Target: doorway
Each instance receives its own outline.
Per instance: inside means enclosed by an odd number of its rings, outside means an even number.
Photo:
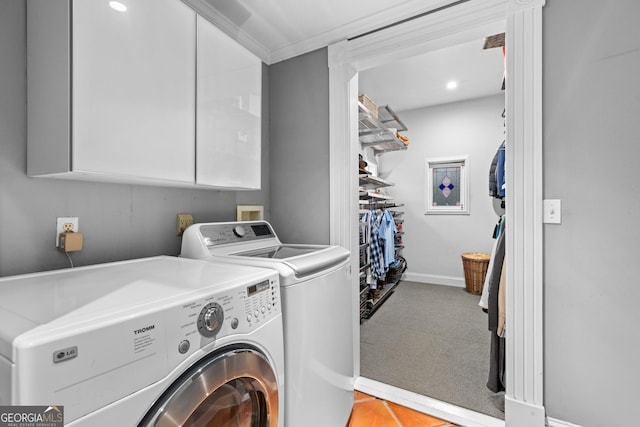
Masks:
[[[360,327],[360,372],[362,376],[479,412],[503,420],[504,393],[491,393],[486,386],[489,375],[491,336],[487,328],[488,318],[478,305],[480,298],[464,291],[465,286],[460,255],[465,252],[491,253],[494,240],[490,237],[503,210],[498,213],[488,192],[488,170],[498,147],[504,139],[504,118],[505,95],[502,89],[503,69],[502,48],[483,49],[483,38],[477,38],[464,43],[361,71],[358,76],[359,90],[377,103],[388,104],[408,130],[402,133],[408,138],[409,146],[377,145],[368,148],[368,132],[359,146],[364,159],[375,175],[393,185],[379,189],[377,194],[387,197],[381,204],[361,206],[361,213],[377,208],[377,212],[390,212],[399,228],[397,251],[409,267],[404,278],[389,297],[370,298],[377,310]],[[458,179],[441,202],[465,207],[464,211],[427,213],[432,204],[427,204],[426,160],[444,159],[463,154],[467,179],[463,186],[469,190],[463,204],[453,201],[460,186]],[[486,36],[505,32],[505,23],[498,21]],[[449,81],[459,82],[455,90],[445,88]],[[392,282],[380,292],[389,292]]]
[[[357,92],[359,71],[432,50],[440,49],[470,38],[475,34],[479,37],[487,34],[488,24],[507,19],[507,45],[513,48],[507,55],[507,109],[511,114],[507,116],[507,140],[511,142],[511,148],[507,153],[507,187],[513,189],[513,197],[508,198],[506,209],[512,225],[513,234],[507,236],[507,322],[512,327],[507,329],[507,392],[505,400],[505,415],[507,422],[516,425],[544,425],[542,353],[542,307],[541,156],[541,11],[544,1],[470,0],[447,9],[361,38],[337,43],[329,47],[330,86],[331,218],[331,243],[349,247],[352,253],[358,253],[357,201],[354,196],[358,189],[357,164],[357,148],[351,142],[357,140]],[[444,405],[419,396],[408,395],[362,378],[356,378],[356,388],[365,388],[379,396],[466,425],[485,425],[460,408]],[[353,293],[353,309],[355,373],[359,377],[359,323],[357,274],[354,278]],[[352,271],[358,271],[357,257],[352,258]]]

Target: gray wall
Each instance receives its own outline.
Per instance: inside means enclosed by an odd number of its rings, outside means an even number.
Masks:
[[[424,108],[398,112],[409,130],[405,133],[411,138],[408,151],[391,152],[380,156],[381,175],[396,185],[387,189],[388,193],[405,205],[402,209],[405,218],[403,242],[405,246],[403,253],[408,265],[407,279],[427,283],[465,285],[461,254],[465,252],[476,252],[491,253],[493,244],[492,233],[498,217],[493,205],[493,199],[488,194],[488,183],[489,167],[499,145],[504,139],[504,120],[501,116],[504,106],[504,96],[500,95]],[[470,215],[425,215],[426,203],[425,163],[428,158],[450,157],[468,154],[469,198]]]
[[[270,66],[270,186],[271,221],[282,241],[291,243],[329,244],[329,75],[327,49],[321,49]]]
[[[629,425],[638,423],[640,338],[637,328],[640,323],[640,290],[637,267],[640,237],[638,222],[640,207],[640,169],[637,164],[640,147],[640,40],[640,1],[622,0],[612,2],[569,0],[548,0],[543,12],[544,114],[544,197],[562,199],[562,225],[544,225],[545,387],[545,404],[549,416],[588,427]]]
[[[65,255],[57,251],[55,245],[55,225],[57,216],[79,216],[79,227],[84,236],[84,248],[82,252],[71,254],[75,265],[86,265],[162,254],[178,255],[182,238],[175,236],[176,213],[191,212],[197,222],[235,220],[235,204],[264,204],[268,215],[268,135],[263,127],[263,190],[245,193],[92,183],[28,178],[26,174],[26,85],[25,56],[26,42],[25,1],[13,0],[1,0],[0,5],[0,276],[69,267],[69,261]],[[262,83],[267,86],[267,73]],[[263,108],[268,107],[264,95]]]

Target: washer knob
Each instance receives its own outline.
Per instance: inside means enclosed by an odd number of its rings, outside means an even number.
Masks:
[[[222,326],[224,318],[224,312],[221,306],[216,303],[210,303],[203,308],[198,318],[198,329],[201,334],[206,337],[213,337],[219,332]]]
[[[239,225],[235,227],[234,227],[233,231],[236,236],[239,237],[244,237],[245,233],[245,230],[243,226]]]
[[[221,326],[219,317],[218,308],[216,307],[212,307],[207,310],[204,316],[204,325],[207,330],[212,331],[219,330]]]

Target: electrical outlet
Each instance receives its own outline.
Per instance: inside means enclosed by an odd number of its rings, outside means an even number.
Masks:
[[[185,213],[181,213],[177,214],[177,236],[182,236],[183,233],[186,228],[193,224],[193,217],[191,214]]]
[[[79,232],[79,217],[57,217],[56,232],[55,238],[56,240],[56,247],[60,246],[59,245],[59,238],[60,233],[69,232]]]

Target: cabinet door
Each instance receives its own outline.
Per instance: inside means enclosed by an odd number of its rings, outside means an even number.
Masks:
[[[229,37],[204,18],[198,16],[197,81],[197,155],[196,180],[198,184],[241,189],[260,189],[261,141],[261,79],[262,63],[257,57]]]
[[[119,0],[127,9],[121,12],[110,7],[107,0],[74,0],[73,5],[72,70],[72,167],[74,171],[109,174],[160,181],[193,183],[195,174],[195,77],[196,13],[179,0]]]

